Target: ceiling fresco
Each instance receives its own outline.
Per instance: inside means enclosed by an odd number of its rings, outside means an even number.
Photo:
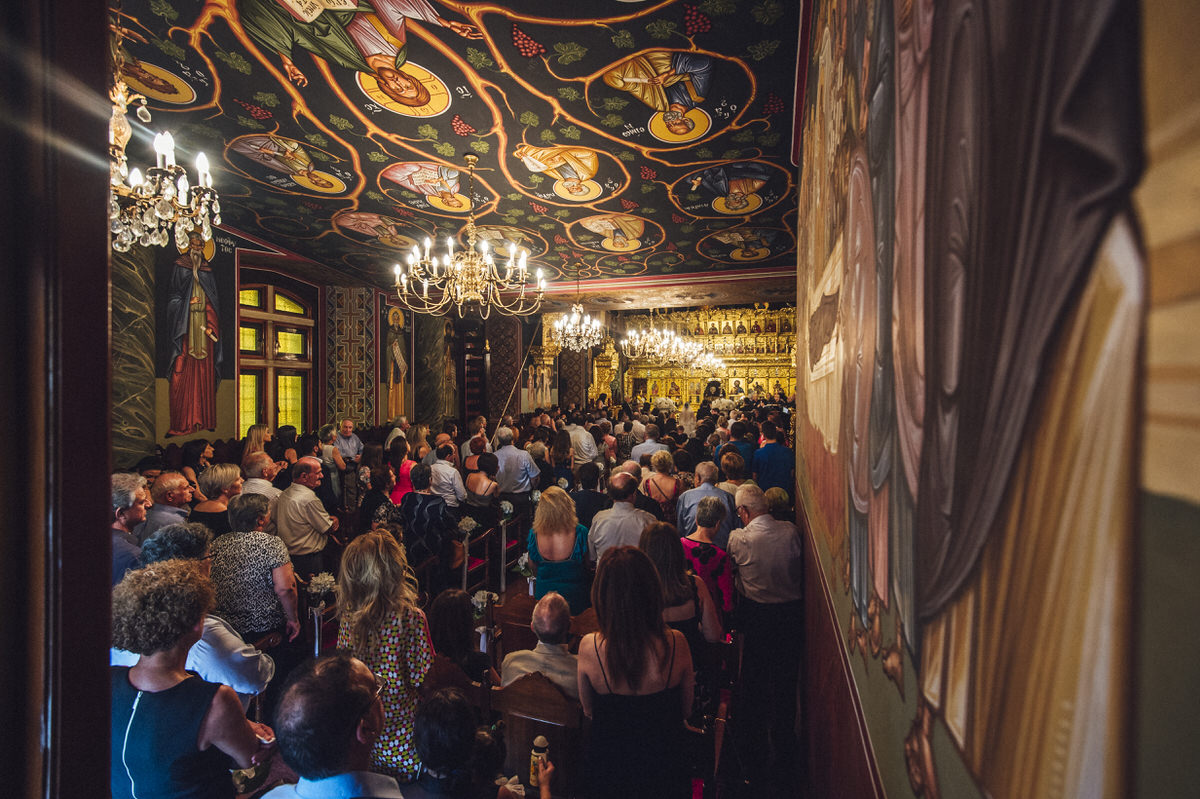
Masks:
[[[420,0],[128,0],[112,18],[124,32],[125,81],[148,98],[154,121],[129,145],[131,164],[149,162],[151,130],[171,129],[182,156],[204,150],[211,159],[225,227],[338,272],[340,278],[388,287],[392,265],[427,236],[464,242],[463,229],[473,203],[480,235],[505,251],[515,245],[562,287],[578,280],[620,299],[622,283],[656,279],[674,285],[733,271],[774,272],[794,285],[796,196],[790,147],[800,3],[787,0],[710,0],[651,2],[529,0],[508,4]],[[468,152],[480,158],[471,182],[463,161]],[[712,285],[690,293],[712,294]]]

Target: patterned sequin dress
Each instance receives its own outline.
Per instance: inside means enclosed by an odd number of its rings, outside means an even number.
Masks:
[[[413,744],[414,717],[418,702],[418,691],[432,663],[433,650],[424,613],[415,608],[402,615],[390,618],[380,632],[380,642],[377,650],[364,659],[373,673],[386,677],[390,684],[382,694],[385,717],[384,729],[372,752],[372,771],[392,776],[402,783],[416,779],[419,761]],[[349,619],[343,618],[339,627],[338,647],[351,648]]]

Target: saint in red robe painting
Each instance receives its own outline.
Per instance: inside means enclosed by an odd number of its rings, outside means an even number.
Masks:
[[[190,237],[189,250],[175,260],[168,289],[167,321],[171,335],[171,357],[168,377],[170,422],[168,435],[186,435],[201,430],[214,430],[216,426],[215,400],[218,377],[217,371],[222,359],[222,348],[219,336],[219,311],[216,281],[205,254],[205,243],[197,233]]]

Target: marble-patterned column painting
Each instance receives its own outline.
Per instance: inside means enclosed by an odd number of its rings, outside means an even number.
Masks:
[[[155,336],[154,323],[155,251],[136,246],[125,253],[113,253],[111,265],[112,385],[112,461],[115,468],[131,467],[144,456],[153,454],[156,445],[155,426]]]

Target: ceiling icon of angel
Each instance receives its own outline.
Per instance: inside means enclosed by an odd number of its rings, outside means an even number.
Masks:
[[[111,20],[124,30],[124,79],[149,100],[156,129],[170,129],[181,151],[217,153],[213,169],[226,227],[369,284],[389,286],[392,263],[424,238],[464,242],[463,229],[473,208],[480,236],[502,252],[519,251],[551,275],[606,279],[753,269],[791,274],[795,269],[796,170],[791,161],[800,4],[777,0],[715,0],[572,3],[538,0],[506,4],[449,0],[127,0]],[[479,156],[473,178],[464,163],[465,154]],[[134,145],[131,162],[151,160]]]

